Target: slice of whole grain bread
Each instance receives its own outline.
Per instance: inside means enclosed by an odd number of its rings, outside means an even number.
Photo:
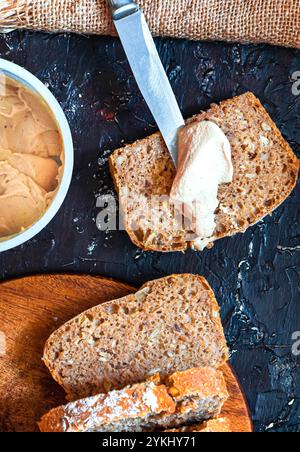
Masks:
[[[157,379],[127,387],[121,390],[117,390],[76,401],[52,410],[42,418],[39,424],[40,430],[44,432],[133,432],[152,431],[167,428],[180,426],[184,423],[199,422],[210,418],[219,414],[228,396],[225,380],[221,372],[211,368],[195,368],[182,372],[177,372],[168,378]]]
[[[224,377],[221,371],[208,367],[203,368],[195,368],[180,372],[176,372],[170,376],[163,377],[156,383],[160,384],[163,383],[166,385],[168,392],[172,397],[176,404],[176,408],[175,413],[166,413],[155,416],[154,423],[150,423],[142,429],[152,431],[162,429],[160,428],[179,427],[188,424],[192,424],[213,418],[219,415],[225,402],[229,396]]]
[[[257,98],[251,93],[245,94],[222,102],[218,105],[213,105],[206,111],[192,118],[187,122],[209,120],[215,122],[225,133],[231,144],[234,173],[233,183],[220,185],[218,194],[219,206],[216,212],[216,228],[209,244],[220,238],[242,232],[260,220],[281,204],[288,196],[296,184],[299,167],[298,160],[270,117]],[[169,203],[169,196],[175,175],[175,169],[161,135],[158,133],[117,150],[110,156],[110,167],[115,186],[118,193],[126,230],[134,244],[146,250],[161,251],[183,251],[189,246],[193,246],[190,235],[181,217],[176,217],[173,206]]]
[[[218,368],[228,360],[227,348],[219,313],[219,308],[213,293],[206,280],[199,276],[188,274],[170,276],[147,283],[135,294],[97,306],[83,313],[64,325],[52,334],[45,345],[44,360],[53,377],[66,391],[70,401],[140,382],[159,371],[162,376],[194,367],[204,367],[208,366]]]
[[[69,403],[70,404],[53,409],[41,418],[39,427],[42,432],[80,432],[102,431],[123,431],[126,427],[129,429],[137,427],[143,419],[153,416],[162,412],[169,413],[175,413],[175,403],[169,395],[164,385],[158,386],[153,382],[137,384],[118,391],[112,391],[107,394],[101,394]]]

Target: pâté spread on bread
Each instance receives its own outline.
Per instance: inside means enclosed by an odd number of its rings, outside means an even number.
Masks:
[[[201,250],[207,246],[216,227],[215,216],[215,212],[219,204],[218,197],[219,184],[232,182],[233,176],[233,167],[231,157],[231,147],[227,138],[221,129],[212,121],[202,121],[189,124],[179,130],[178,143],[178,170],[171,191],[171,201],[182,215],[189,220],[192,230],[197,235],[193,240],[195,249]]]

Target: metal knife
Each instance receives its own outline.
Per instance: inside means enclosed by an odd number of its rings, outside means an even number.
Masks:
[[[174,94],[165,71],[162,64],[153,39],[143,14],[136,2],[128,0],[108,0],[112,13],[113,20],[135,78],[141,92],[160,130],[176,167],[178,154],[177,149],[177,139],[178,131],[185,123],[181,113]]]

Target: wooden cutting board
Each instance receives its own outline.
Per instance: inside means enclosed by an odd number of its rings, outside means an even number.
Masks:
[[[65,402],[63,391],[52,379],[46,368],[41,360],[44,344],[49,335],[62,324],[83,311],[97,304],[124,296],[136,290],[126,284],[99,277],[71,275],[42,275],[13,280],[0,284],[0,432],[7,432],[15,431],[20,432],[37,431],[37,422],[43,414],[52,408]],[[230,394],[230,398],[223,410],[223,414],[231,419],[233,430],[241,432],[249,432],[253,430],[246,402],[236,377],[228,364],[224,369]]]

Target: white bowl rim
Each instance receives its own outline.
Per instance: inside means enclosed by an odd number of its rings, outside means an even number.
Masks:
[[[16,247],[26,242],[34,237],[46,227],[58,212],[66,196],[70,186],[72,177],[74,162],[74,153],[73,142],[70,127],[66,117],[59,103],[54,96],[44,84],[35,76],[27,70],[16,64],[0,58],[0,72],[3,71],[16,78],[26,83],[42,97],[51,110],[56,120],[61,132],[64,150],[64,166],[63,175],[57,193],[48,209],[40,219],[24,231],[16,235],[9,239],[0,242],[0,253]]]

